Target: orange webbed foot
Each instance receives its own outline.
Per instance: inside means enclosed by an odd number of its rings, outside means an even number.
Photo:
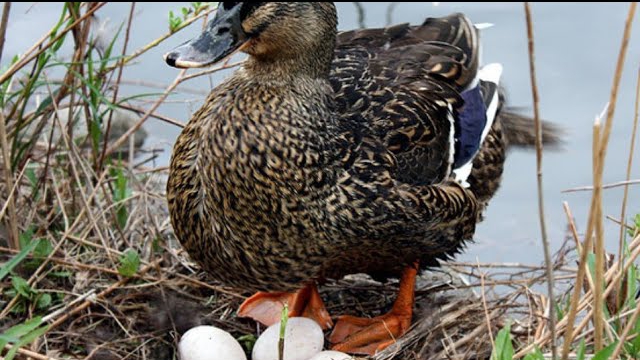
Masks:
[[[311,284],[294,293],[275,293],[259,292],[248,298],[239,308],[238,313],[239,317],[249,317],[267,326],[272,325],[280,321],[283,307],[287,303],[289,310],[289,317],[305,317],[310,318],[317,322],[324,331],[334,325],[326,309],[315,284]]]
[[[329,341],[335,344],[331,349],[353,354],[362,354],[373,355],[391,345],[401,336],[407,331],[411,323],[411,316],[401,315],[391,313],[370,319],[361,318],[350,316],[341,316],[330,336]]]
[[[337,323],[330,336],[329,341],[335,344],[331,349],[348,353],[373,355],[395,343],[396,339],[406,333],[411,324],[413,311],[415,278],[417,274],[417,265],[406,267],[403,273],[397,298],[391,311],[384,315],[369,319],[350,316],[340,316]]]

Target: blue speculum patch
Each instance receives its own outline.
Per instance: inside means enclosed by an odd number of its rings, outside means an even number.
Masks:
[[[463,92],[461,95],[464,101],[464,104],[455,121],[455,152],[453,169],[457,168],[463,165],[473,158],[477,152],[480,146],[483,131],[487,122],[487,110],[479,85],[473,88]]]

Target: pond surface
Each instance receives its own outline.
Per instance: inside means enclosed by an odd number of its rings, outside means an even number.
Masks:
[[[562,208],[563,200],[568,202],[576,218],[579,231],[584,231],[590,199],[590,192],[562,193],[564,189],[591,184],[591,141],[593,120],[608,100],[628,6],[617,3],[534,3],[532,7],[535,24],[536,58],[541,116],[564,127],[569,134],[563,151],[544,153],[543,174],[548,234],[555,252],[565,238],[567,221]],[[531,264],[541,263],[543,258],[538,218],[535,153],[527,151],[513,151],[508,158],[501,189],[490,205],[483,222],[477,227],[476,240],[459,259],[484,262],[519,262]],[[474,22],[496,24],[482,33],[484,63],[499,62],[504,65],[504,84],[509,92],[511,105],[521,107],[528,114],[532,114],[526,30],[522,3],[395,3],[392,15],[393,23],[403,22],[420,23],[428,16],[439,16],[462,11]],[[604,183],[624,181],[632,126],[636,79],[640,57],[640,21],[637,14],[619,94],[614,126],[607,155]],[[14,3],[10,20],[2,64],[13,55],[23,51],[44,34],[58,20],[60,3]],[[176,77],[177,70],[166,66],[161,57],[163,53],[195,35],[200,27],[192,26],[150,51],[124,72],[124,78],[167,85]],[[169,10],[179,13],[180,3],[137,3],[129,49],[138,49],[167,31]],[[202,94],[182,92],[172,95],[170,102],[162,106],[159,112],[184,122],[201,105],[205,94],[228,73],[217,73],[210,78],[189,82],[185,88],[198,91]],[[169,148],[179,132],[177,128],[151,119],[145,126],[152,135],[147,145]],[[129,12],[129,4],[113,3],[100,10],[100,20],[110,19],[108,28],[114,34],[120,23],[125,22]],[[380,27],[386,24],[389,3],[363,3],[367,27]],[[338,3],[340,29],[350,29],[358,26],[356,9],[352,3]],[[604,213],[619,219],[622,188],[605,190]],[[607,220],[605,229],[607,245],[611,250],[617,250],[618,226]],[[629,213],[640,213],[640,186],[630,187]],[[128,94],[163,91],[146,87],[128,86],[124,91]],[[640,179],[640,151],[636,151],[636,163],[631,178]],[[167,163],[170,154],[167,150],[158,160],[159,165]]]

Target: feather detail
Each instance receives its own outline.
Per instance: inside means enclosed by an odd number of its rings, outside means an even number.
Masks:
[[[465,187],[469,187],[467,180],[471,173],[474,156],[477,154],[494,122],[498,110],[499,98],[498,88],[500,79],[502,72],[502,65],[497,63],[493,63],[485,66],[478,71],[479,86],[464,93],[470,94],[467,98],[472,101],[469,107],[463,108],[460,118],[467,121],[461,124],[459,141],[469,141],[460,145],[456,148],[467,148],[463,158],[455,163],[453,172],[456,181]],[[478,135],[476,124],[482,124],[482,132]],[[479,109],[485,110],[480,114]],[[479,95],[481,102],[478,102]]]

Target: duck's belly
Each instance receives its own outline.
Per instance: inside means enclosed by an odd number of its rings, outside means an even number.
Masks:
[[[203,205],[201,215],[191,217],[191,222],[187,228],[175,232],[185,235],[179,237],[185,249],[212,277],[224,285],[247,291],[291,291],[318,277],[328,257],[327,248],[331,246],[324,232],[316,228],[317,217],[306,213],[296,213],[280,208],[264,209],[262,205],[242,206],[242,213],[228,203],[223,207],[212,202]],[[259,202],[264,205],[268,202]]]
[[[308,213],[308,208],[298,208],[293,204],[288,204],[281,200],[264,196],[248,185],[233,192],[213,186],[201,186],[206,182],[195,164],[195,157],[188,147],[174,153],[168,182],[167,195],[172,224],[177,238],[194,261],[223,285],[246,291],[287,291],[302,285],[320,272],[323,248],[311,221],[306,219],[316,219]],[[240,184],[234,179],[227,179],[226,184]]]

